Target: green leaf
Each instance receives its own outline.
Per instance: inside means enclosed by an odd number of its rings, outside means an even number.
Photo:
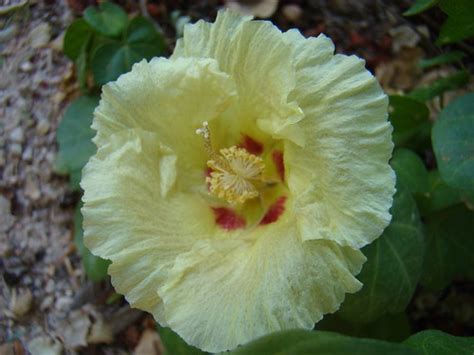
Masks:
[[[433,128],[432,135],[433,147],[441,177],[449,185],[456,188],[474,191],[474,93],[470,93],[456,99],[447,106],[440,114]]]
[[[398,342],[407,338],[411,333],[408,317],[403,313],[392,315],[387,315],[371,323],[363,323],[351,322],[340,318],[337,314],[329,314],[324,316],[323,320],[316,324],[316,329],[319,330],[331,331],[351,336],[384,340]]]
[[[416,0],[416,1],[408,10],[403,13],[404,16],[410,16],[418,14],[430,8],[436,4],[437,4],[438,0]]]
[[[63,42],[63,50],[66,56],[68,56],[71,60],[75,61],[80,55],[83,50],[87,45],[93,35],[93,29],[89,25],[84,19],[78,19],[71,24],[68,28],[65,34]]]
[[[85,49],[84,47],[76,61],[76,75],[79,82],[80,88],[84,91],[88,90],[87,89],[87,53]]]
[[[110,37],[116,37],[123,33],[128,23],[128,17],[126,12],[119,6],[109,2],[99,3],[99,8],[95,7],[88,7],[84,12],[84,18],[90,26],[100,34]]]
[[[80,209],[82,204],[78,204],[75,211],[74,218],[74,236],[75,244],[79,254],[81,255],[85,271],[87,276],[93,281],[97,282],[105,279],[107,275],[107,271],[110,261],[101,258],[93,255],[84,245],[83,240],[83,233],[82,224],[83,218]]]
[[[473,236],[474,226],[474,213],[466,208],[462,205],[458,205],[447,210],[431,215],[427,221],[426,251],[423,272],[421,280],[422,285],[432,290],[440,290],[444,288],[453,280],[454,276],[459,275],[469,276],[469,271],[474,270],[474,240]]]
[[[394,153],[391,164],[396,173],[398,181],[412,193],[419,192],[428,192],[428,173],[420,157],[412,151],[407,149],[397,149]]]
[[[127,43],[148,43],[153,46],[157,48],[161,53],[164,49],[164,41],[161,35],[159,35],[151,21],[141,16],[138,16],[131,20],[129,26],[127,27],[126,34]]]
[[[158,330],[159,335],[162,342],[165,347],[165,351],[164,355],[187,355],[208,354],[199,349],[187,344],[179,335],[174,332],[169,328],[159,327]]]
[[[460,337],[451,335],[438,330],[426,330],[413,335],[403,343],[417,350],[418,355],[472,355],[474,352],[474,337]]]
[[[462,41],[471,37],[474,36],[474,23],[473,19],[474,9],[474,1],[470,0],[440,0],[440,7],[448,16],[448,18],[441,28],[439,36],[437,40],[437,44],[445,44]]]
[[[103,85],[110,81],[116,80],[122,74],[131,70],[133,64],[143,59],[149,59],[162,54],[165,47],[163,38],[158,34],[153,25],[149,20],[143,17],[135,17],[129,24],[125,32],[124,40],[120,41],[112,41],[99,43],[93,53],[91,64],[95,80],[99,85]]]
[[[362,249],[368,259],[358,277],[363,284],[363,288],[357,293],[347,295],[345,300],[337,314],[344,319],[355,322],[372,322],[387,314],[394,314],[403,312],[410,301],[419,279],[422,269],[424,246],[422,228],[416,205],[409,191],[398,184],[393,206],[391,210],[392,214],[392,221],[379,239]]]
[[[429,116],[429,111],[425,104],[407,96],[399,96],[393,95],[389,97],[390,103],[390,120],[394,128],[393,137],[395,145],[398,146],[408,141],[421,131],[422,131],[423,127],[430,124],[428,120]]]
[[[79,188],[80,172],[90,157],[94,154],[96,149],[91,140],[94,135],[94,131],[90,128],[93,116],[93,112],[99,101],[99,98],[94,96],[82,96],[71,103],[66,110],[58,129],[56,138],[59,146],[58,159],[61,163],[62,168],[70,173],[74,180],[73,185],[74,188]]]
[[[162,53],[159,45],[153,46],[147,43],[130,43],[124,44],[117,42],[113,43],[107,43],[99,47],[95,52],[92,59],[92,69],[95,80],[99,85],[103,85],[110,81],[116,80],[120,75],[131,70],[133,64],[143,59],[147,59],[148,60]]]
[[[418,65],[419,67],[424,69],[436,66],[453,63],[458,62],[465,57],[465,53],[464,53],[460,51],[452,51],[454,52],[449,52],[432,58],[426,59],[421,60]]]
[[[406,345],[386,342],[378,340],[348,337],[336,333],[321,331],[289,330],[271,334],[258,339],[247,344],[229,353],[231,355],[280,355],[284,354],[293,355],[313,354],[322,355],[345,355],[349,354],[372,355],[415,355],[418,353]]]
[[[454,90],[463,86],[467,84],[469,80],[469,71],[460,71],[447,77],[438,79],[428,86],[418,88],[409,93],[409,96],[417,100],[422,101],[428,101],[442,94],[447,91]]]
[[[80,190],[80,183],[82,176],[82,169],[74,169],[76,170],[71,170],[69,173],[69,187],[73,190]]]
[[[111,43],[106,43],[98,47],[94,52],[92,59],[91,66],[95,81],[99,85],[103,85],[118,78],[122,74],[128,72],[131,66],[131,62],[128,56],[129,52],[123,49],[122,43],[117,42],[113,42]]]
[[[428,172],[428,191],[422,194],[416,195],[416,200],[422,216],[427,216],[435,212],[454,205],[461,202],[461,192],[448,186],[441,178],[437,170]]]
[[[115,292],[108,297],[105,303],[108,305],[111,305],[118,302],[123,299],[123,295],[119,294]]]
[[[55,161],[54,159],[53,169],[56,174],[61,175],[68,175],[69,173],[68,167],[66,162],[60,152],[56,155]]]

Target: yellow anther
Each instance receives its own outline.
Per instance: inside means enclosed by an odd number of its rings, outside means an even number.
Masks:
[[[245,149],[234,146],[220,150],[219,154],[214,151],[211,144],[210,133],[207,122],[203,122],[203,127],[196,130],[196,133],[204,137],[206,150],[211,158],[206,164],[213,170],[210,175],[206,180],[209,185],[209,193],[217,197],[223,199],[232,204],[243,203],[247,200],[257,197],[259,193],[253,182],[262,180],[265,164],[261,158],[250,153]]]

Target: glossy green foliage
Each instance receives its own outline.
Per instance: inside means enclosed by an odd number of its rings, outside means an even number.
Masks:
[[[403,186],[407,188],[410,192],[415,193],[417,192],[422,193],[428,191],[428,173],[421,159],[417,154],[410,150],[401,148],[396,150],[391,161],[391,164],[396,173],[398,182]]]
[[[133,64],[143,59],[149,60],[164,53],[165,45],[163,38],[157,31],[153,23],[146,18],[139,16],[129,20],[128,16],[122,8],[112,3],[102,3],[97,7],[88,7],[84,13],[84,17],[73,22],[66,31],[63,44],[64,52],[76,65],[76,74],[81,87],[85,91],[90,91],[111,81],[117,79],[120,75],[129,71]]]
[[[454,63],[461,61],[465,56],[465,53],[464,53],[460,51],[452,51],[454,52],[450,52],[442,54],[438,56],[427,59],[424,59],[420,61],[418,66],[421,68],[425,69],[437,66]]]
[[[432,7],[438,3],[438,0],[416,0],[412,6],[405,12],[404,13],[405,16],[410,16],[418,14]]]
[[[95,81],[100,85],[103,85],[110,81],[117,79],[120,75],[129,71],[133,64],[143,59],[149,60],[154,57],[159,55],[163,52],[164,44],[151,23],[146,19],[142,17],[137,17],[130,22],[123,38],[121,41],[106,42],[98,46],[93,55],[91,63]]]
[[[441,176],[446,183],[452,187],[474,191],[474,94],[471,93],[458,98],[449,104],[440,114],[434,126],[432,133],[433,146]]]
[[[188,355],[209,354],[206,352],[204,352],[199,349],[189,345],[177,334],[169,328],[159,327],[158,332],[161,340],[165,348],[164,355]]]
[[[93,112],[99,101],[99,98],[95,96],[82,96],[71,103],[66,110],[61,122],[58,128],[56,137],[59,147],[57,159],[57,169],[61,172],[70,174],[72,189],[78,189],[82,169],[90,157],[94,154],[96,149],[91,140],[94,135],[94,131],[90,128],[93,116]]]
[[[418,355],[472,355],[474,352],[474,337],[458,337],[447,334],[438,330],[426,330],[413,335],[403,343],[417,350]]]
[[[338,312],[334,314],[329,314],[324,316],[323,320],[316,324],[316,330],[334,331],[342,334],[356,337],[377,339],[382,340],[398,342],[404,340],[410,336],[411,332],[409,320],[405,313],[394,314],[386,315],[372,322],[368,323],[353,322],[345,320],[338,316]]]
[[[460,204],[453,207],[431,215],[427,220],[426,252],[425,255],[423,273],[421,280],[421,284],[426,287],[433,290],[440,290],[446,287],[452,280],[456,276],[472,277],[474,268],[474,220],[472,211],[469,211],[464,205]]]
[[[63,48],[64,54],[72,60],[76,61],[81,54],[81,52],[85,51],[88,44],[93,36],[94,32],[91,26],[82,18],[80,18],[73,22],[68,28],[65,34]]]
[[[97,32],[105,36],[112,37],[116,37],[122,34],[123,31],[127,25],[128,21],[127,13],[119,6],[109,2],[104,2],[99,4],[99,7],[92,6],[87,8],[84,12],[84,19]]]
[[[422,215],[426,216],[454,205],[461,202],[461,192],[448,186],[441,178],[438,171],[430,171],[428,174],[428,187],[426,192],[415,196],[417,201],[418,206]]]
[[[438,44],[447,44],[463,40],[468,39],[474,36],[474,23],[473,19],[474,9],[474,1],[470,0],[440,0],[440,8],[447,14],[448,18],[441,28],[439,36],[437,40]]]
[[[232,355],[259,355],[264,354],[268,355],[285,354],[300,355],[307,354],[330,355],[345,355],[349,354],[372,355],[416,355],[418,352],[406,345],[387,342],[378,340],[348,337],[336,333],[321,331],[290,330],[269,335],[256,340],[231,352]]]
[[[399,146],[404,145],[418,139],[425,132],[426,128],[430,128],[431,125],[429,121],[429,111],[426,105],[422,102],[408,96],[393,95],[389,97],[390,109],[390,120],[394,128],[393,137],[395,145]]]
[[[417,100],[422,101],[427,101],[439,96],[448,91],[454,90],[466,85],[469,81],[470,74],[466,71],[459,71],[449,76],[442,78],[438,79],[429,85],[417,88],[410,93],[409,96]]]
[[[363,284],[362,290],[357,293],[347,295],[346,299],[338,313],[344,319],[356,322],[372,322],[387,314],[394,314],[403,312],[410,301],[417,285],[422,270],[424,243],[422,227],[416,205],[409,191],[398,184],[392,211],[392,221],[379,239],[362,249],[368,259],[358,277]]]

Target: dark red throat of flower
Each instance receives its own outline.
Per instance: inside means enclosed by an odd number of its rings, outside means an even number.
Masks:
[[[244,218],[231,209],[224,207],[212,207],[215,217],[215,221],[218,226],[225,230],[230,231],[246,227],[246,222]],[[267,211],[262,219],[259,224],[262,225],[267,225],[276,222],[285,211],[285,203],[287,198],[285,196],[281,196],[273,203]]]
[[[238,146],[245,149],[250,153],[256,155],[260,155],[262,154],[264,149],[263,144],[255,140],[251,137],[247,135],[243,135],[243,142]]]
[[[214,212],[216,224],[222,228],[229,231],[245,227],[246,223],[245,219],[232,210],[228,208],[221,207],[219,208],[212,208],[213,212]]]
[[[260,225],[265,225],[273,223],[277,221],[279,217],[283,214],[283,213],[285,209],[286,196],[282,196],[278,198],[274,204],[270,206],[270,207],[264,216],[260,223]]]
[[[272,158],[278,173],[281,180],[282,181],[284,181],[285,177],[285,169],[283,157],[283,151],[279,150],[274,150],[272,154]]]

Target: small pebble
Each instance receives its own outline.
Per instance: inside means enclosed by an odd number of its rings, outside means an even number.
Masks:
[[[26,147],[22,155],[22,159],[25,161],[31,161],[33,156],[33,151],[31,146],[27,146],[29,147]]]
[[[23,143],[24,139],[24,135],[23,128],[21,127],[17,127],[11,131],[9,136],[11,141],[14,143]]]
[[[14,222],[14,218],[12,214],[11,213],[11,204],[10,200],[0,195],[0,232],[5,232],[12,226]]]
[[[300,18],[301,17],[303,12],[300,6],[299,6],[295,4],[287,4],[289,5],[285,5],[282,9],[282,12],[286,19],[292,22],[297,22]]]
[[[36,182],[31,179],[32,178],[27,178],[25,185],[24,192],[26,197],[27,196],[30,200],[34,201],[38,200],[41,195],[41,192]]]
[[[33,355],[59,355],[63,353],[63,346],[59,342],[52,339],[46,336],[38,336],[30,341],[27,345],[29,352]]]
[[[22,153],[22,148],[21,144],[20,144],[15,143],[11,144],[9,148],[10,148],[10,152],[12,156],[12,157],[17,158],[21,157]]]
[[[30,44],[32,48],[39,48],[44,46],[49,43],[51,35],[51,28],[49,24],[45,22],[43,22],[31,30],[30,35],[29,33]]]
[[[47,310],[47,309],[51,308],[52,305],[54,301],[54,297],[52,296],[46,296],[42,302],[40,306],[40,310],[43,311]]]
[[[38,121],[36,129],[38,134],[40,135],[44,135],[47,134],[50,128],[50,125],[48,121],[44,119],[42,119]]]
[[[47,282],[45,289],[45,292],[50,293],[52,293],[54,291],[55,285],[54,281],[51,279],[50,278]]]
[[[31,72],[31,71],[33,68],[33,64],[29,61],[25,61],[20,64],[20,70],[24,72]]]
[[[60,297],[56,300],[55,307],[56,309],[61,310],[65,310],[69,309],[70,305],[72,304],[73,300],[71,297]]]
[[[24,276],[22,281],[23,281],[24,284],[28,285],[32,284],[32,278],[30,276],[26,275],[27,276]]]
[[[13,294],[10,305],[10,308],[13,314],[17,316],[22,316],[29,312],[31,308],[33,298],[30,290],[26,288],[26,290],[17,292]]]

